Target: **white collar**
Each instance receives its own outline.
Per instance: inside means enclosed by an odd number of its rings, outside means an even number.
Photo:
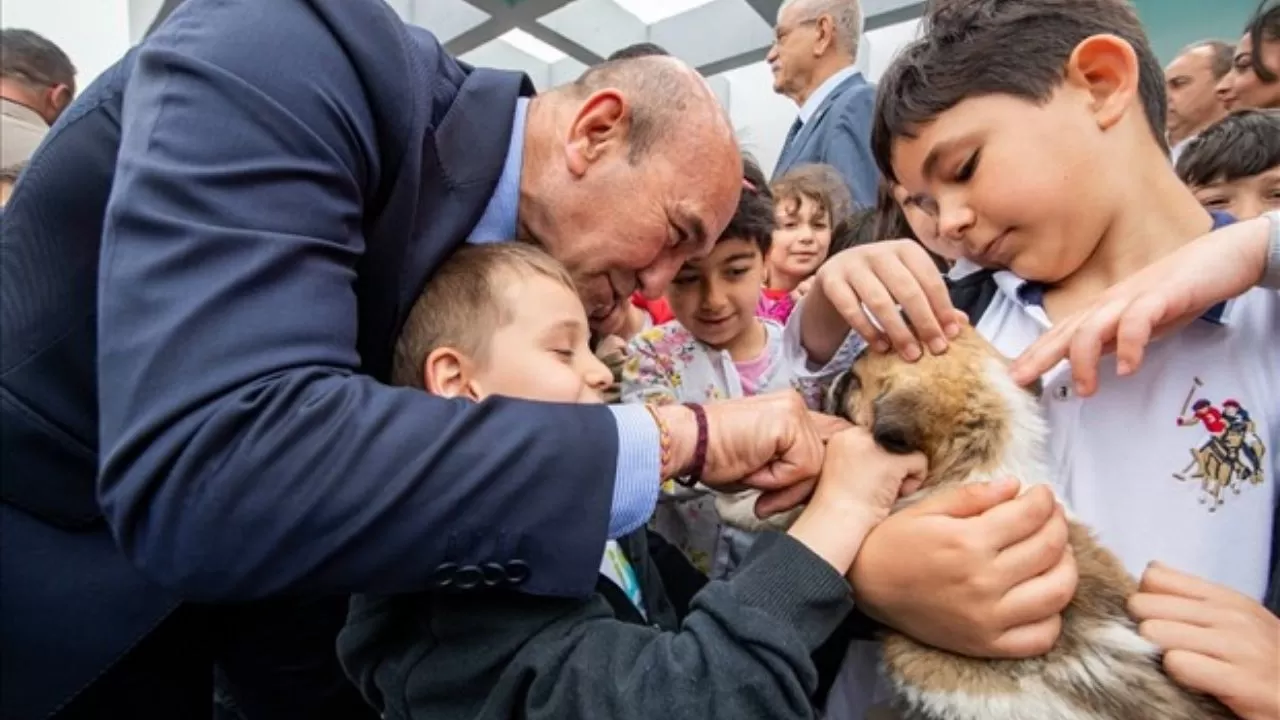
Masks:
[[[802,124],[807,123],[813,116],[821,105],[840,84],[850,77],[859,73],[855,65],[849,65],[835,73],[826,80],[811,94],[800,108],[798,114],[798,118]]]

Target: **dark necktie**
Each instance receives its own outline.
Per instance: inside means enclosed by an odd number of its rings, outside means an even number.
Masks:
[[[781,152],[785,155],[798,134],[803,125],[802,121],[798,117],[791,126],[784,141]]]

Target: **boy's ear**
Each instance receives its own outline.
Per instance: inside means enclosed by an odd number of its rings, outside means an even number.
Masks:
[[[1087,91],[1093,99],[1091,108],[1100,127],[1105,130],[1117,124],[1133,104],[1133,100],[1138,93],[1140,72],[1136,52],[1127,41],[1115,35],[1102,34],[1089,37],[1078,44],[1068,60],[1066,70],[1067,82]]]
[[[428,392],[442,397],[451,398],[464,397],[478,402],[480,393],[474,377],[474,365],[468,357],[456,349],[446,347],[433,350],[427,357],[424,363],[424,386]]]

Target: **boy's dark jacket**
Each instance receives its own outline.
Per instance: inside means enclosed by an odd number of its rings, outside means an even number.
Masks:
[[[848,620],[852,595],[846,580],[796,540],[780,533],[763,535],[733,578],[708,583],[676,550],[651,533],[641,531],[619,540],[641,586],[647,621],[610,581],[601,578],[594,596],[586,600],[565,600],[499,591],[467,594],[443,592],[353,599],[348,622],[337,642],[341,663],[367,699],[389,719],[472,720],[675,719],[730,720],[812,718],[853,634]]]

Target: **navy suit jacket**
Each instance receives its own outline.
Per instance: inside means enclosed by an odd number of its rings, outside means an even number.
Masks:
[[[860,73],[855,73],[836,86],[787,146],[783,148],[773,174],[775,181],[793,167],[809,163],[823,163],[833,166],[844,179],[856,206],[874,207],[880,176],[870,149],[870,137],[874,113],[876,90]]]
[[[26,682],[50,673],[49,693],[84,684],[183,599],[244,600],[284,593],[406,592],[437,588],[513,587],[536,594],[586,596],[593,590],[608,523],[617,451],[616,426],[608,409],[495,399],[476,405],[384,385],[400,323],[434,269],[464,240],[485,209],[502,170],[517,98],[533,91],[522,74],[473,69],[449,57],[430,34],[406,26],[379,0],[187,0],[161,29],[78,98],[31,161],[5,212],[0,282],[3,301],[2,427],[4,666],[27,662]]]

